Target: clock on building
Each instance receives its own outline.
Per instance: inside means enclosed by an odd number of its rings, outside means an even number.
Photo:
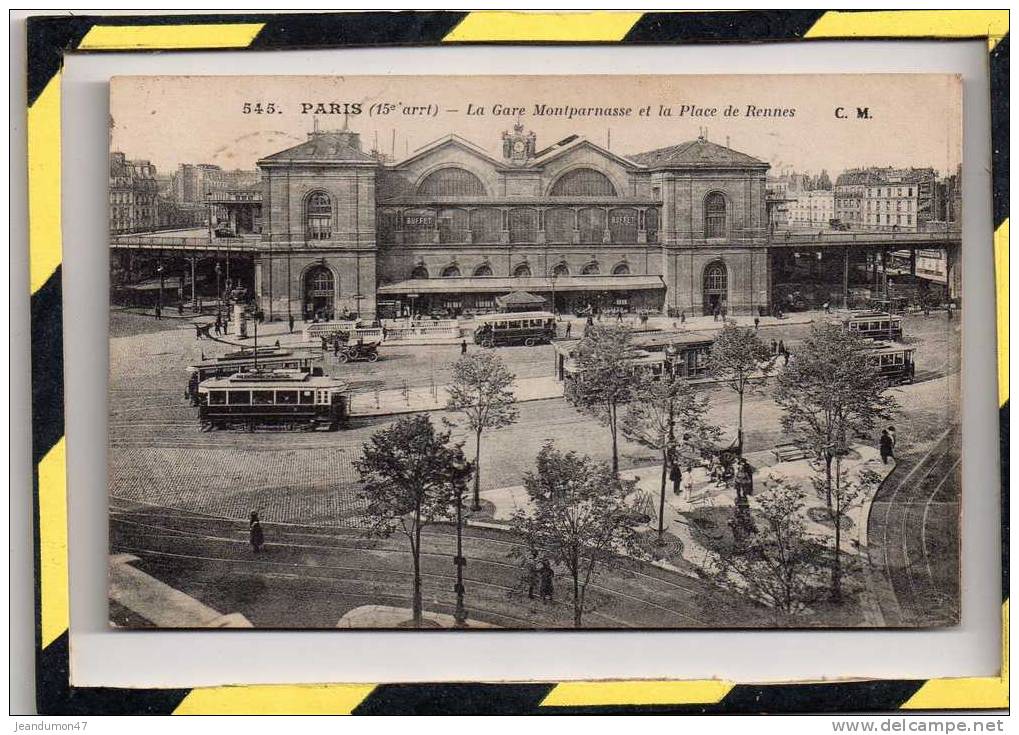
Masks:
[[[529,158],[533,157],[535,150],[535,136],[533,132],[525,132],[522,123],[516,123],[513,128],[513,132],[503,132],[503,151],[504,157],[517,165],[524,165]]]

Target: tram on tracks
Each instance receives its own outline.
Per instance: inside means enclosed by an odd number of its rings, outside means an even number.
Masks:
[[[349,403],[347,383],[338,379],[301,370],[261,370],[242,372],[226,377],[209,378],[198,385],[199,419],[203,430],[228,429],[241,429],[251,431],[258,429],[311,430],[337,430],[347,416]]]
[[[903,334],[901,317],[884,311],[872,310],[854,311],[840,317],[839,321],[848,332],[868,339],[901,341]]]
[[[914,358],[915,348],[900,345],[887,342],[876,342],[866,350],[867,361],[877,369],[883,379],[890,385],[895,385],[914,382],[916,368]]]
[[[475,318],[479,324],[474,333],[474,342],[486,348],[506,345],[519,344],[530,346],[552,342],[555,337],[555,315],[548,312],[511,312],[497,314],[481,315]]]
[[[660,377],[666,373],[687,378],[703,377],[708,372],[708,358],[714,337],[681,331],[661,331],[636,333],[631,337],[632,354],[630,358],[635,373],[649,373],[655,377]],[[555,343],[556,357],[556,379],[566,383],[578,378],[582,372],[578,365],[577,354],[580,340]]]
[[[296,370],[310,373],[314,375],[322,375],[321,361],[322,357],[320,352],[308,350],[294,350],[271,347],[247,348],[227,353],[219,357],[204,360],[189,367],[189,379],[185,395],[193,404],[197,404],[199,384],[207,379],[225,377],[239,373],[261,369],[272,370]]]

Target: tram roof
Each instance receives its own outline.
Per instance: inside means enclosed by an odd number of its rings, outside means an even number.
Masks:
[[[869,353],[880,353],[884,354],[888,353],[915,352],[915,348],[885,341],[874,341],[864,348]]]
[[[532,311],[530,312],[507,312],[492,314],[479,315],[475,317],[475,321],[482,322],[490,322],[520,319],[548,319],[556,317],[553,313],[544,311]]]
[[[316,376],[301,370],[260,370],[240,372],[227,377],[211,378],[201,382],[200,389],[219,389],[223,388],[242,389],[247,388],[280,389],[295,388],[324,389],[339,388],[344,389],[348,386],[345,381],[327,376]]]

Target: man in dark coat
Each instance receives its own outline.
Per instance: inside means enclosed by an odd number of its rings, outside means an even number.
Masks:
[[[681,495],[682,471],[680,466],[677,462],[673,462],[670,469],[669,478],[672,484],[674,495]]]
[[[259,553],[264,543],[264,534],[256,511],[252,511],[250,515],[249,526],[249,533],[250,543],[253,549],[254,553]]]
[[[461,342],[460,349],[460,354],[462,355],[466,355],[468,350],[468,346],[466,340],[462,340]]]
[[[293,333],[295,323],[295,319],[291,313],[288,317],[289,333]]]
[[[893,447],[893,441],[887,430],[883,430],[879,442],[879,449],[883,464],[887,464],[889,458],[894,460]]]
[[[533,600],[539,590],[541,579],[540,566],[535,554],[532,552],[526,566],[526,571],[528,586],[528,598]]]
[[[565,331],[565,338],[569,340],[571,333],[572,323],[569,321],[567,321]]]
[[[552,602],[554,595],[553,581],[555,574],[546,558],[541,563],[539,574],[540,581],[539,590],[540,597],[543,602]]]

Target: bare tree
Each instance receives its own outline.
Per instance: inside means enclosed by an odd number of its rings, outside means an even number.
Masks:
[[[422,618],[421,570],[420,563],[422,530],[430,522],[447,518],[451,515],[457,484],[465,482],[473,468],[465,461],[460,446],[448,444],[450,434],[436,431],[429,418],[424,415],[411,415],[374,434],[363,446],[362,456],[353,462],[360,475],[362,484],[357,497],[364,506],[362,517],[367,523],[364,534],[387,537],[398,530],[409,539],[413,568],[412,620],[415,626],[420,626]]]
[[[709,373],[738,396],[737,446],[739,455],[742,456],[744,442],[743,419],[744,396],[754,388],[751,379],[755,374],[769,372],[775,359],[766,345],[758,337],[754,330],[741,328],[727,321],[711,346],[708,362]]]
[[[834,602],[840,602],[842,598],[842,584],[843,572],[841,543],[842,531],[849,513],[860,504],[865,494],[880,482],[879,474],[865,468],[856,479],[850,478],[848,470],[842,467],[843,452],[835,455],[833,471],[829,475],[819,472],[817,477],[811,479],[818,497],[829,500],[826,506],[827,516],[834,529],[832,544],[830,596]],[[829,479],[832,484],[829,489]]]
[[[867,357],[869,344],[859,337],[850,333],[839,324],[823,322],[813,326],[807,339],[801,344],[792,360],[779,373],[775,388],[775,400],[783,410],[782,424],[784,429],[797,437],[814,455],[825,460],[825,503],[831,508],[833,487],[832,464],[835,458],[846,453],[853,438],[870,434],[879,419],[887,419],[898,406],[893,398],[885,394],[885,385],[876,367]]]
[[[578,345],[576,358],[578,374],[567,386],[567,397],[571,402],[609,428],[611,436],[611,465],[613,473],[619,473],[618,451],[618,430],[619,408],[630,401],[634,381],[633,366],[633,350],[630,344],[630,331],[623,327],[590,325]]]
[[[562,454],[550,441],[544,445],[537,457],[535,472],[525,474],[524,483],[530,502],[527,508],[516,511],[511,520],[514,530],[523,536],[529,548],[535,553],[566,567],[571,577],[574,626],[580,628],[586,607],[588,587],[601,569],[621,564],[626,553],[636,556],[641,553],[637,530],[642,523],[639,514],[627,499],[634,486],[633,481],[623,481],[603,463],[571,451]]]
[[[680,376],[667,375],[658,380],[648,376],[638,382],[633,388],[632,400],[627,406],[621,425],[622,433],[630,440],[660,452],[662,461],[658,514],[658,538],[663,539],[666,490],[669,465],[680,460],[683,455],[698,454],[705,448],[714,446],[719,434],[719,430],[704,420],[709,407],[707,396],[698,396],[688,381]]]
[[[480,465],[481,441],[484,430],[503,427],[513,423],[517,419],[518,413],[512,388],[515,377],[496,354],[486,351],[463,356],[453,365],[452,380],[448,388],[447,409],[462,413],[468,426],[475,432],[475,470],[472,503],[472,510],[480,510]]]
[[[804,491],[795,485],[780,481],[766,487],[756,495],[755,533],[747,535],[744,540],[712,552],[703,566],[698,569],[699,574],[719,586],[750,598],[777,611],[781,620],[786,620],[802,611],[820,597],[813,581],[820,573],[823,550],[808,532],[804,512]]]

